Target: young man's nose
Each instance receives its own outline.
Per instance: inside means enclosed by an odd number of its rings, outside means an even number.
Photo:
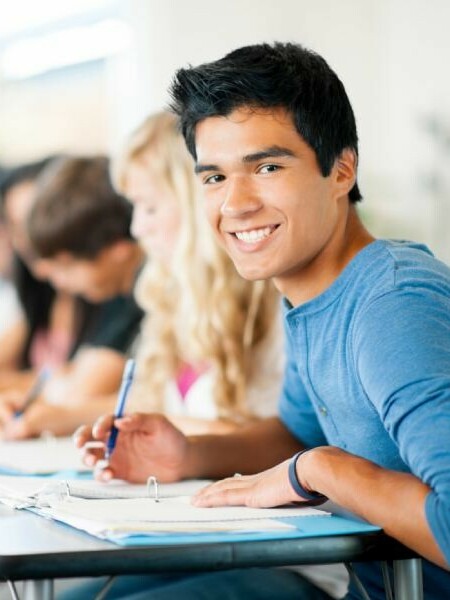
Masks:
[[[230,178],[227,182],[225,193],[225,196],[221,205],[221,213],[225,216],[237,217],[247,213],[256,211],[260,209],[262,204],[260,199],[251,185],[247,181],[242,178],[238,178],[234,179]]]

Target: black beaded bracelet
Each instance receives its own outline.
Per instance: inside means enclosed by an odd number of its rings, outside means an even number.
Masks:
[[[291,460],[289,464],[289,471],[288,469],[289,479],[290,483],[297,495],[304,499],[309,501],[313,501],[318,504],[326,501],[327,497],[320,493],[311,491],[307,491],[301,484],[298,478],[296,468],[297,461],[299,457],[303,454],[309,450],[307,449],[297,453]]]

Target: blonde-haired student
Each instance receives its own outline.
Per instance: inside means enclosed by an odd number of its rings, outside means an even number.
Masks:
[[[200,206],[199,190],[194,173],[194,165],[179,131],[176,116],[166,112],[160,112],[149,117],[130,137],[121,154],[113,164],[113,179],[117,187],[133,204],[132,233],[144,247],[148,260],[137,282],[136,297],[146,314],[137,351],[137,377],[128,410],[165,412],[183,431],[190,433],[226,432],[252,419],[275,414],[283,363],[283,346],[276,291],[270,282],[247,282],[238,275],[230,259],[214,240]]]

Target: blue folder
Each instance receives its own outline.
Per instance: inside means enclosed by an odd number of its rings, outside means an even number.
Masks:
[[[131,534],[124,537],[114,536],[107,536],[105,539],[121,546],[142,546],[179,545],[192,544],[257,541],[292,539],[298,539],[312,537],[321,537],[333,535],[347,535],[359,533],[367,533],[381,531],[380,527],[368,524],[348,518],[335,515],[325,516],[297,517],[283,518],[279,520],[295,526],[297,528],[281,531],[230,533],[224,532],[218,533],[176,534],[172,533],[158,534]]]

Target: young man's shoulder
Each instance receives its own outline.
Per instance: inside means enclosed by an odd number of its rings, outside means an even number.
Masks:
[[[426,246],[414,242],[378,239],[361,250],[327,290],[307,303],[293,308],[285,298],[283,308],[287,325],[295,328],[298,318],[307,316],[329,323],[329,320],[336,322],[338,327],[359,321],[360,317],[377,313],[378,308],[381,314],[387,310],[401,310],[414,298],[420,308],[435,303],[447,306],[450,315],[450,268],[436,258]]]
[[[360,269],[354,280],[351,293],[355,299],[353,315],[353,332],[368,336],[371,331],[375,338],[382,333],[386,336],[397,327],[401,325],[407,329],[417,327],[419,322],[425,327],[431,327],[433,323],[446,328],[450,325],[450,268],[437,259],[426,246],[412,242],[385,240],[378,240],[372,249],[370,259],[366,261],[365,268]]]
[[[398,292],[437,293],[450,298],[450,268],[444,263],[436,258],[427,246],[416,242],[397,240],[378,240],[373,243],[365,265],[361,263],[360,277],[370,288],[371,293],[366,297],[372,299],[381,295]]]

